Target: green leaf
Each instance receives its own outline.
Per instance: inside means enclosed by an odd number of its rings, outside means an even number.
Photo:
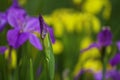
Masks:
[[[33,75],[34,77],[33,70],[33,63],[31,58],[30,61],[30,80],[34,80],[34,78]]]
[[[49,36],[49,34],[47,34],[44,40],[44,42],[45,54],[46,64],[47,62],[46,66],[47,65],[48,72],[50,80],[54,80],[54,75],[55,69],[54,71],[55,67],[55,61],[53,51],[51,42]]]

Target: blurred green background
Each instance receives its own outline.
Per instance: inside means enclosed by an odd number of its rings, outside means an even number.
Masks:
[[[119,17],[120,11],[120,0],[19,0],[20,5],[24,8],[25,8],[29,15],[36,16],[40,14],[42,14],[43,15],[46,22],[47,23],[52,27],[53,27],[56,39],[56,43],[54,44],[53,45],[53,50],[55,54],[55,63],[56,67],[55,76],[55,80],[73,80],[74,77],[78,74],[81,69],[90,69],[96,72],[102,69],[101,63],[99,59],[95,59],[100,57],[99,51],[97,49],[93,49],[89,51],[85,52],[85,54],[80,54],[80,50],[87,47],[91,43],[96,41],[96,36],[103,26],[108,26],[110,27],[112,32],[113,32],[113,43],[118,40],[120,40],[119,34],[120,28],[120,15]],[[25,46],[21,49],[17,51],[17,55],[22,52],[25,53],[30,53],[29,55],[33,57],[34,61],[37,57],[36,54],[39,54],[37,50],[27,43],[26,42]],[[11,4],[11,0],[0,0],[0,11],[5,11]],[[6,45],[6,37],[5,37],[7,28],[5,31],[1,33],[0,34],[0,44],[2,45]],[[111,51],[111,46],[108,50],[108,52]],[[17,65],[16,62],[15,60],[13,65]],[[40,59],[39,60],[34,64],[38,64]],[[108,63],[108,68],[112,68],[111,67]],[[27,46],[27,52],[25,52],[26,48]]]

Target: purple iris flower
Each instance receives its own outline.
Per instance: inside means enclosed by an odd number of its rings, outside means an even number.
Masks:
[[[17,48],[21,46],[23,44],[28,40],[29,40],[31,44],[35,47],[40,50],[42,50],[42,46],[40,42],[39,38],[37,38],[37,36],[33,33],[40,33],[39,19],[34,17],[31,17],[27,16],[25,12],[23,11],[25,10],[19,10],[13,9],[9,11],[8,14],[8,21],[9,23],[14,29],[9,30],[7,34],[7,38],[9,45],[15,48]]]
[[[48,32],[50,34],[50,38],[52,43],[55,43],[55,39],[53,29],[47,25],[44,21],[42,16],[40,14],[39,18],[40,26],[40,30],[41,36],[43,39]]]
[[[110,70],[108,71],[107,71],[105,76],[106,80],[120,80],[120,72],[116,70]],[[101,72],[94,73],[94,76],[95,80],[102,80],[102,72],[100,71]]]
[[[39,19],[34,17],[29,17],[24,9],[23,9],[18,5],[18,1],[17,0],[13,0],[13,3],[7,11],[3,13],[0,13],[0,31],[2,31],[6,23],[7,23],[14,29],[8,30],[7,36],[7,40],[10,47],[11,45],[13,48],[17,48],[19,47],[28,40],[29,40],[31,44],[37,48],[37,49],[42,50],[42,46],[39,39],[37,37],[34,33],[38,33],[36,32],[40,33]]]
[[[0,46],[0,54],[4,54],[4,52],[5,52],[7,48],[4,46]]]
[[[88,48],[82,50],[81,52],[83,52],[90,49],[95,47],[99,49],[100,50],[102,49],[100,48],[106,47],[112,44],[112,34],[109,28],[110,27],[104,27],[100,33],[98,34],[97,39],[97,43],[95,43],[91,44]]]

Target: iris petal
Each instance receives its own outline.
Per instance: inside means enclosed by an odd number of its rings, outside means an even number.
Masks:
[[[25,10],[20,8],[15,8],[14,7],[10,8],[7,12],[7,16],[8,22],[12,27],[17,28],[15,27],[20,28],[24,25],[25,21],[26,14]]]
[[[48,26],[48,31],[50,35],[50,38],[52,43],[55,43],[55,39],[53,29],[49,27]]]
[[[40,30],[39,19],[34,17],[29,17],[31,18],[27,18],[26,27],[25,25],[24,31],[27,32],[36,32],[36,31],[40,33]]]
[[[15,47],[13,48],[18,48],[19,47],[26,42],[29,36],[29,34],[27,33],[20,33],[19,29],[11,29],[13,30],[9,30],[7,34],[7,40],[10,46]]]
[[[118,65],[116,64],[120,63],[120,54],[119,53],[117,54],[110,60],[110,64],[113,66]]]
[[[41,44],[39,39],[33,34],[29,35],[29,40],[32,45],[38,49],[40,50],[44,49],[42,47],[42,44]]]
[[[3,30],[7,22],[6,15],[6,13],[0,13],[0,32]]]
[[[82,52],[83,54],[83,52],[88,50],[92,48],[96,48],[100,49],[100,46],[96,43],[91,44],[88,48],[86,48],[80,51],[81,54]]]

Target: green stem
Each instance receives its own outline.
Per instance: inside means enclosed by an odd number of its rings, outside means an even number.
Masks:
[[[33,73],[33,63],[31,58],[30,60],[30,80],[34,80]]]
[[[106,66],[107,62],[106,51],[106,47],[103,47],[101,51],[102,56],[101,56],[102,68],[103,66],[102,73],[102,80],[105,80],[106,72]]]
[[[102,62],[103,64],[103,69],[102,73],[103,77],[102,75],[102,80],[105,80],[106,72],[106,59],[104,58]]]

